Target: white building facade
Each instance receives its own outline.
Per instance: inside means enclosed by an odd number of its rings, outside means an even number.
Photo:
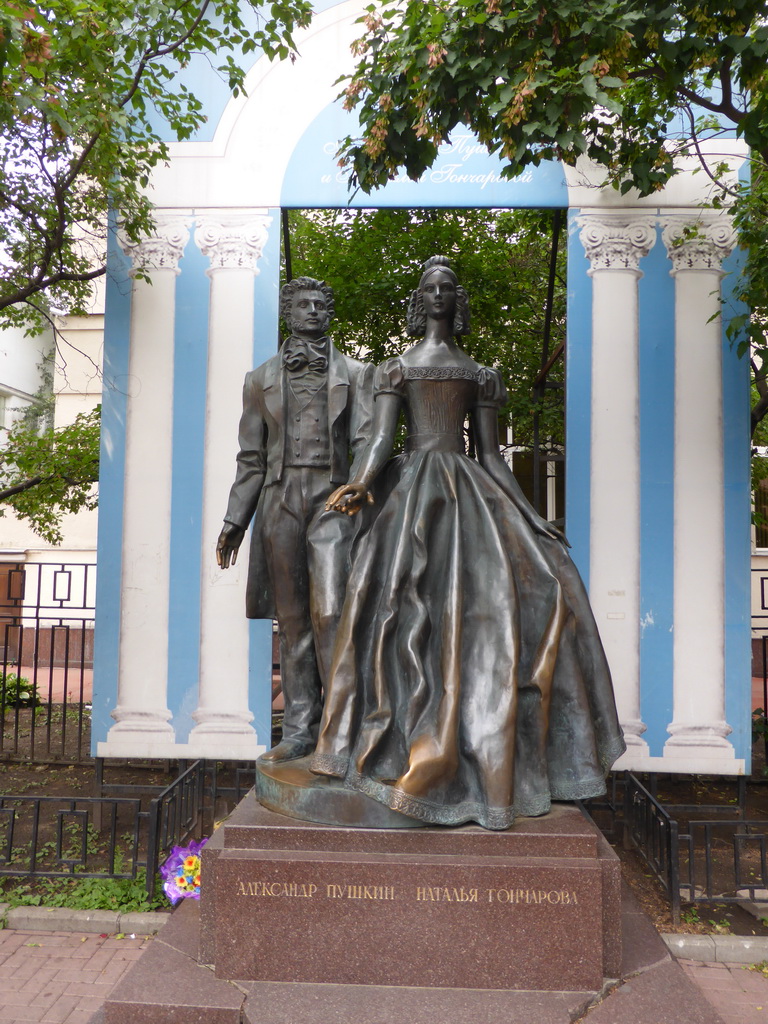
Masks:
[[[57,339],[52,330],[35,337],[26,337],[21,329],[10,329],[0,332],[0,429],[7,430],[40,395],[41,389],[50,391],[53,398],[53,426],[62,427],[73,422],[78,415],[92,411],[101,401],[101,367],[104,323],[102,294],[100,310],[97,291],[97,312],[82,316],[66,318],[57,325]],[[64,516],[62,522],[63,542],[55,548],[34,533],[27,523],[7,508],[0,520],[0,564],[33,564],[49,562],[96,565],[97,511],[87,510]]]

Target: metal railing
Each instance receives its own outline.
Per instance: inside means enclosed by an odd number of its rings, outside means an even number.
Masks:
[[[766,894],[768,887],[768,821],[746,819],[744,808],[730,807],[731,815],[735,809],[741,811],[740,817],[730,820],[696,818],[680,824],[669,811],[631,772],[624,775],[623,825],[625,846],[634,848],[669,897],[674,924],[680,923],[681,902],[696,904],[736,904],[747,901],[768,906]],[[686,807],[695,813],[723,811],[723,808]]]
[[[767,821],[746,820],[732,821],[690,820],[687,825],[687,833],[679,835],[681,866],[680,890],[687,902],[736,904],[746,900],[756,903],[766,903],[768,913],[768,900],[764,894],[768,886]],[[728,860],[729,880],[725,885],[722,877],[724,865]]]
[[[141,863],[137,855],[140,842],[142,812],[140,800],[127,798],[98,799],[87,797],[0,796],[0,875],[15,877],[43,876],[48,877],[135,877]],[[97,803],[107,825],[98,831],[93,824],[94,810]]]
[[[623,821],[625,846],[633,846],[653,874],[665,890],[670,901],[674,924],[679,924],[681,896],[679,881],[679,847],[678,824],[632,773],[627,772],[624,778]]]
[[[762,703],[758,709],[752,709],[753,719],[753,727],[762,726],[764,757],[765,765],[768,769],[768,728],[766,728],[766,720],[768,716],[768,634],[757,637],[753,636],[752,645],[753,675],[756,671],[762,679]],[[756,650],[758,654],[758,665],[754,664]],[[753,626],[753,635],[755,630],[765,628]]]
[[[0,562],[0,758],[7,760],[58,760],[76,763],[89,760],[89,748],[96,568],[93,564]]]
[[[753,637],[768,636],[768,570],[758,567],[751,567],[751,623]]]
[[[205,762],[199,759],[187,768],[158,796],[151,801],[149,812],[149,830],[146,863],[147,889],[151,896],[154,890],[154,880],[160,863],[175,845],[180,845],[192,838],[201,838],[204,814],[204,798],[206,778]]]
[[[236,764],[226,785],[217,762],[196,761],[188,766],[181,764],[178,776],[162,790],[135,796],[118,795],[89,797],[0,795],[0,876],[64,878],[136,878],[141,868],[146,871],[146,892],[153,895],[158,868],[174,846],[213,832],[214,823],[240,801],[253,784],[254,765]],[[682,903],[738,903],[745,900],[763,904],[768,886],[768,840],[765,821],[748,820],[740,806],[729,807],[742,815],[734,820],[690,820],[682,825],[633,773],[613,773],[606,798],[585,803],[586,809],[608,834],[623,835],[625,846],[634,848],[668,895],[675,924],[679,923]],[[700,815],[719,808],[684,806]]]
[[[232,777],[231,785],[223,784],[222,775],[217,762],[206,762],[206,798],[210,798],[215,818],[218,819],[218,810],[223,806],[230,808],[236,806],[255,785],[256,775],[255,762],[235,762],[234,769],[229,772]]]
[[[16,795],[0,796],[0,876],[32,878],[136,878],[140,870],[145,869],[147,893],[153,896],[158,868],[173,847],[201,837],[213,824],[212,804],[204,798],[211,790],[209,779],[211,771],[202,760],[185,767],[172,783],[154,796],[47,797]]]

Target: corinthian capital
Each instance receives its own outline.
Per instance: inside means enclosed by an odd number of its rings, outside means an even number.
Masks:
[[[198,218],[195,234],[195,241],[198,247],[210,260],[210,272],[221,269],[247,269],[258,275],[259,270],[257,265],[268,237],[268,231],[272,218],[267,216],[250,214],[249,215],[227,216],[206,215]]]
[[[736,243],[736,233],[728,216],[709,217],[701,216],[673,216],[664,219],[662,237],[673,266],[672,274],[684,270],[720,270],[722,262],[732,251]]]
[[[577,219],[581,229],[580,237],[593,271],[615,269],[628,270],[639,272],[639,262],[650,250],[657,239],[653,218],[599,213],[582,215]]]
[[[132,261],[131,277],[140,271],[171,270],[179,274],[179,262],[189,238],[188,218],[176,216],[161,216],[157,217],[154,234],[143,239],[137,243],[121,240],[121,246],[126,254]]]

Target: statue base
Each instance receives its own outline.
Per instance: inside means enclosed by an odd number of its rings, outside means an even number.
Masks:
[[[618,859],[593,824],[572,805],[558,805],[547,817],[521,820],[508,832],[489,832],[475,825],[457,828],[361,829],[315,824],[279,816],[259,805],[252,791],[208,843],[203,854],[203,956],[220,978],[258,981],[504,989],[578,990],[600,988],[603,977],[617,974],[621,947],[618,915],[620,868]]]
[[[255,791],[259,802],[269,810],[294,818],[318,823],[366,828],[406,828],[423,827],[423,822],[399,813],[345,786],[341,780],[312,774],[309,770],[310,756],[286,762],[257,761]]]
[[[203,894],[201,902],[185,900],[130,972],[119,982],[92,1024],[186,1024],[193,1019],[228,1024],[487,1024],[569,1024],[600,1000],[596,1015],[615,1024],[663,1018],[669,1024],[715,1024],[718,1016],[670,957],[649,919],[627,892],[620,896],[620,863],[595,826],[570,805],[560,805],[544,818],[520,820],[510,832],[487,832],[477,827],[366,830],[311,824],[274,814],[259,805],[252,792],[214,835],[203,851]],[[631,987],[608,980],[632,976]]]

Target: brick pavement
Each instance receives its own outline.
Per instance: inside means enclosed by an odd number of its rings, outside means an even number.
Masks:
[[[0,1024],[39,1022],[43,1024],[87,1024],[94,1012],[101,1007],[113,987],[142,952],[151,939],[144,937],[131,938],[69,932],[22,931],[7,929],[0,932]]]
[[[695,982],[722,1017],[726,1024],[765,1024],[768,1020],[768,977],[759,972],[749,970],[746,965],[715,962],[703,963],[680,958],[679,962],[690,979]]]

